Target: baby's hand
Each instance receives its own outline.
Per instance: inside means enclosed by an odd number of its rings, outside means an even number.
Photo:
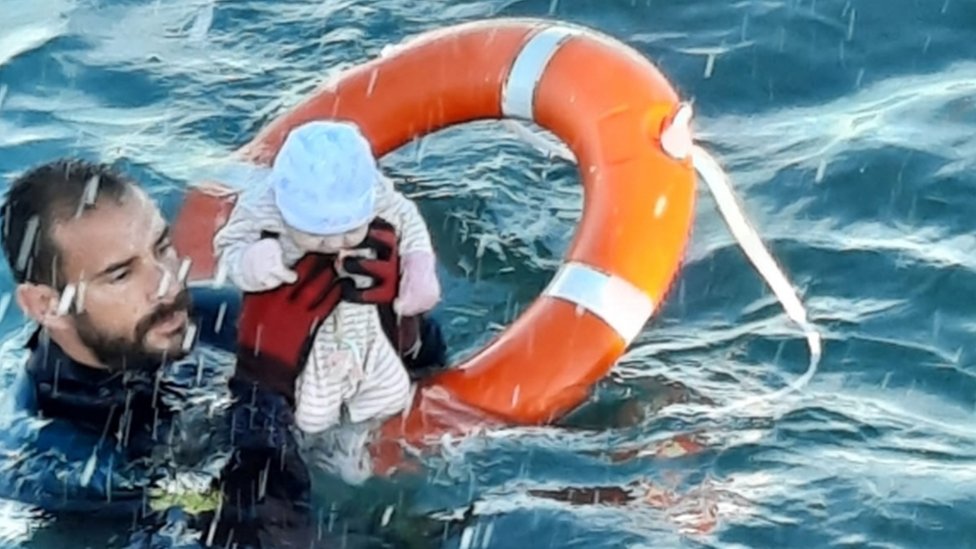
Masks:
[[[399,288],[399,295],[394,304],[394,308],[397,314],[404,316],[413,316],[432,310],[440,300],[441,292],[439,281],[436,272],[436,258],[432,252],[412,252],[404,255],[402,259],[402,275]]]
[[[241,256],[241,277],[245,291],[261,291],[273,289],[284,283],[294,283],[297,279],[297,273],[286,267],[283,260],[283,253],[279,242],[275,239],[262,239],[248,247]]]

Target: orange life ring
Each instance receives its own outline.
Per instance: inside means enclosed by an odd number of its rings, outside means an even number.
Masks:
[[[239,152],[248,160],[269,165],[290,129],[314,119],[354,120],[369,139],[377,158],[438,129],[474,120],[512,118],[531,120],[554,133],[570,147],[578,161],[584,192],[582,220],[559,271],[542,295],[492,343],[450,370],[432,377],[420,388],[414,408],[387,424],[384,433],[414,440],[460,423],[459,418],[434,418],[422,404],[433,394],[443,395],[505,423],[541,424],[559,417],[583,402],[594,383],[606,375],[663,301],[681,263],[693,218],[695,178],[690,158],[674,158],[663,151],[660,139],[680,108],[678,96],[663,75],[639,53],[613,39],[587,29],[544,20],[502,19],[464,24],[429,32],[398,46],[387,54],[345,72],[265,128]],[[191,276],[199,278],[213,274],[212,237],[231,207],[231,201],[205,190],[190,192],[175,227],[177,246],[194,261]]]

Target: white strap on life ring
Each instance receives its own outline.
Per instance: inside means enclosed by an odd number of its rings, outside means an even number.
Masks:
[[[810,356],[808,368],[802,375],[785,387],[773,392],[741,400],[721,408],[709,410],[711,414],[722,414],[778,399],[793,391],[798,391],[807,385],[816,372],[822,355],[822,343],[820,334],[809,320],[805,309],[790,283],[761,240],[758,234],[745,216],[737,201],[727,177],[716,160],[706,150],[694,144],[691,155],[695,167],[713,196],[725,221],[739,245],[777,297],[790,319],[800,327],[806,338]]]
[[[690,154],[695,168],[717,203],[720,213],[738,244],[777,297],[790,319],[800,327],[807,341],[810,357],[808,368],[802,375],[782,389],[738,401],[724,407],[708,409],[708,414],[720,415],[761,403],[773,401],[805,387],[816,373],[822,354],[822,342],[820,334],[808,319],[805,308],[788,280],[745,215],[737,200],[728,178],[717,161],[704,149],[694,143],[691,137],[690,126],[692,110],[690,105],[685,104],[679,108],[668,127],[662,132],[661,143],[666,153],[677,159],[684,159]],[[576,164],[575,155],[562,143],[553,142],[537,134],[518,121],[504,120],[505,125],[530,144],[551,157],[556,156]]]

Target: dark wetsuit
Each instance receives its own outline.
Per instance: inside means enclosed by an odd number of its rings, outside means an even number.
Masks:
[[[198,348],[190,357],[147,372],[113,373],[76,364],[58,346],[35,334],[29,341],[30,355],[25,369],[19,365],[7,376],[0,430],[0,497],[27,502],[52,512],[119,517],[119,524],[137,524],[128,547],[200,547],[209,540],[213,547],[353,547],[396,547],[404,543],[380,541],[395,533],[379,530],[376,517],[354,517],[341,534],[323,535],[311,510],[309,476],[291,431],[291,407],[285,396],[231,375],[231,366],[220,372]],[[194,291],[195,315],[203,343],[232,350],[236,336],[234,322],[226,322],[215,331],[217,315],[233,319],[240,300],[234,292]],[[160,480],[170,478],[173,468],[196,472],[198,494],[169,496],[160,495]],[[444,356],[436,325],[431,323],[423,330],[435,356]],[[38,425],[37,417],[50,421]]]
[[[290,411],[282,398],[231,378],[229,385],[232,404],[203,413],[200,401],[186,402],[192,391],[217,391],[221,388],[205,385],[216,372],[192,358],[163,366],[164,371],[114,373],[90,368],[74,362],[56,344],[34,337],[27,369],[28,388],[33,388],[34,413],[52,422],[38,429],[33,441],[25,440],[21,449],[29,458],[10,479],[11,490],[22,480],[18,489],[3,495],[56,511],[110,514],[133,519],[139,527],[129,546],[165,547],[176,542],[166,536],[175,529],[193,529],[217,548],[235,543],[240,547],[311,547],[315,538],[311,520],[309,477],[290,431]],[[159,480],[182,468],[210,477],[197,485],[202,494],[157,496]],[[214,504],[190,512],[180,502],[207,499],[217,502],[223,497],[219,515]],[[71,472],[60,487],[55,478]]]

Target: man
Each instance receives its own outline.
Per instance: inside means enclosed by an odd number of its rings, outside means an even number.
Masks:
[[[170,546],[313,547],[324,537],[310,518],[309,479],[290,432],[290,408],[282,396],[206,363],[194,348],[197,331],[180,260],[171,243],[167,226],[151,198],[134,182],[107,167],[70,159],[37,166],[13,182],[1,211],[3,248],[16,283],[15,300],[31,322],[13,345],[22,344],[27,348],[26,368],[16,364],[6,398],[0,442],[0,496],[34,504],[50,511],[100,513],[133,518],[144,528],[131,539],[134,546]]]

